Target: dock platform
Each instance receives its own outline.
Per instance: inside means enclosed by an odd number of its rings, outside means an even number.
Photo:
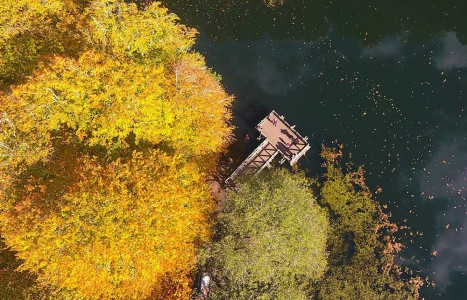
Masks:
[[[235,177],[241,174],[248,174],[255,175],[269,165],[279,153],[282,157],[282,162],[288,161],[291,166],[295,164],[310,148],[307,137],[302,137],[295,129],[295,127],[288,124],[283,116],[279,115],[273,110],[270,114],[260,121],[256,128],[260,134],[259,140],[264,138],[262,143],[255,149],[227,179],[226,182],[233,181]]]

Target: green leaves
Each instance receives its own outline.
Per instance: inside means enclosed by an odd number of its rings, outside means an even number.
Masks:
[[[327,265],[326,240],[328,226],[327,215],[323,209],[319,207],[309,189],[309,183],[301,173],[293,175],[284,170],[276,170],[271,172],[264,172],[260,175],[240,184],[238,190],[227,195],[225,211],[220,215],[220,222],[224,225],[220,231],[221,238],[211,247],[212,258],[215,262],[213,268],[220,273],[216,281],[222,283],[214,293],[214,299],[290,299],[291,295],[296,299],[305,299],[307,291],[304,287],[308,282],[318,280],[323,274]]]
[[[323,147],[322,153],[327,171],[324,183],[321,189],[321,202],[330,209],[332,229],[329,241],[329,271],[318,286],[318,298],[331,300],[338,299],[346,300],[361,299],[365,300],[384,299],[418,299],[418,292],[420,281],[416,280],[405,281],[402,277],[401,268],[394,264],[395,252],[392,246],[395,241],[392,235],[397,227],[388,221],[388,216],[383,213],[377,202],[373,200],[370,192],[364,181],[363,169],[359,168],[355,171],[348,166],[348,173],[343,173],[341,165],[342,149],[332,149]],[[408,278],[412,278],[410,274],[405,274]],[[385,229],[385,233],[381,232],[380,229]]]

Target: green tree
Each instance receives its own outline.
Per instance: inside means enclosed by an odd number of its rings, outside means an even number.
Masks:
[[[220,237],[207,252],[217,287],[213,293],[213,299],[306,299],[308,286],[323,275],[327,265],[326,241],[328,226],[327,214],[317,203],[309,188],[309,181],[301,174],[290,174],[287,170],[279,169],[263,173],[239,184],[237,189],[228,193],[225,202],[225,207],[219,218],[220,226],[218,233]]]
[[[359,168],[354,172],[348,164],[348,173],[343,173],[341,165],[342,150],[323,147],[322,155],[325,160],[326,173],[321,191],[321,202],[329,208],[331,217],[331,231],[329,237],[329,270],[318,286],[318,299],[334,300],[339,299],[345,300],[358,299],[366,300],[383,299],[417,299],[420,286],[423,282],[417,277],[413,277],[394,263],[395,254],[401,249],[401,245],[396,242],[393,234],[398,228],[388,221],[388,216],[382,212],[380,206],[373,200],[370,192],[364,181],[363,169]]]

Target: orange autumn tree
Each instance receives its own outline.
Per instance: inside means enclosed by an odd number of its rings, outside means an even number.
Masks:
[[[6,243],[23,262],[19,269],[36,273],[39,284],[54,292],[50,297],[60,299],[187,299],[190,293],[189,276],[194,267],[197,245],[206,239],[210,224],[206,218],[211,209],[211,200],[205,180],[207,173],[213,170],[218,153],[227,145],[231,131],[229,106],[232,100],[223,90],[218,77],[207,68],[202,57],[189,49],[194,44],[194,31],[179,24],[176,17],[156,3],[139,10],[135,5],[117,1],[96,0],[68,13],[63,18],[74,21],[84,45],[78,55],[48,56],[28,80],[0,93],[0,217],[1,231]],[[56,1],[65,4],[74,1]]]
[[[207,233],[205,212],[210,207],[209,194],[196,165],[156,150],[135,152],[127,158],[103,163],[98,158],[85,156],[73,151],[67,145],[57,156],[67,158],[68,162],[49,161],[40,167],[45,176],[29,178],[23,182],[27,191],[17,191],[23,195],[2,218],[5,239],[18,250],[18,256],[25,261],[20,269],[39,271],[39,280],[45,284],[52,284],[65,290],[76,298],[91,299],[145,299],[169,274],[177,283],[176,298],[182,299],[188,296],[187,268],[195,264],[195,243],[205,238]],[[76,168],[70,172],[72,164]]]

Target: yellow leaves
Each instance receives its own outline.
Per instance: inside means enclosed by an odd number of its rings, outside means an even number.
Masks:
[[[145,10],[138,10],[135,4],[127,4],[120,0],[115,0],[111,1],[94,1],[88,8],[86,12],[89,24],[86,33],[90,43],[95,46],[117,56],[123,55],[130,58],[139,60],[144,59],[153,59],[158,62],[167,60],[180,52],[188,50],[193,44],[196,31],[187,29],[184,25],[175,25],[178,19],[175,15],[168,13],[167,9],[161,7],[159,2],[154,2],[143,9]]]
[[[48,134],[45,128],[36,126],[34,117],[31,115],[26,102],[19,99],[14,96],[8,97],[0,94],[0,176],[5,178],[9,176],[8,172],[17,171],[20,164],[25,163],[29,165],[33,164],[47,156],[51,147]],[[9,181],[3,181],[4,184]]]
[[[53,210],[43,210],[43,205],[51,201],[46,194],[44,199],[30,203],[30,209],[21,215],[1,214],[1,220],[16,225],[3,228],[3,232],[8,244],[18,250],[18,256],[25,261],[23,268],[33,271],[39,275],[39,279],[53,286],[70,290],[87,299],[141,299],[149,295],[154,287],[168,276],[178,276],[172,279],[178,285],[178,280],[185,280],[195,263],[194,241],[199,238],[205,239],[207,223],[206,214],[211,208],[210,197],[202,177],[196,173],[196,166],[158,151],[135,152],[130,158],[107,163],[95,158],[83,156],[78,158],[79,179],[66,192]],[[31,223],[39,227],[31,231]]]
[[[123,65],[101,54],[89,52],[82,55],[78,63],[72,59],[57,58],[51,68],[43,72],[26,84],[15,88],[12,97],[27,99],[26,108],[43,127],[50,131],[58,130],[64,125],[75,130],[78,136],[83,139],[89,136],[89,145],[100,144],[107,147],[115,138],[121,145],[139,121],[153,127],[158,126],[157,122],[160,115],[157,111],[149,110],[158,102],[153,100],[162,97],[163,90],[161,86],[164,79],[162,72],[163,68],[155,66],[149,67],[129,62]],[[153,135],[156,128],[149,135],[146,128],[145,136],[141,137],[137,133],[137,139],[152,137],[149,142],[158,143],[161,137]],[[164,102],[164,106],[169,106]]]
[[[194,42],[195,31],[178,24],[178,18],[155,2],[142,10],[121,0],[76,1],[72,0],[19,0],[18,5],[0,9],[0,22],[8,11],[18,13],[23,9],[29,10],[18,23],[15,32],[0,26],[0,50],[8,49],[0,54],[0,62],[13,69],[31,60],[35,63],[27,65],[37,71],[25,82],[11,87],[11,91],[0,95],[0,222],[5,239],[24,261],[22,268],[35,272],[43,284],[59,291],[63,299],[141,299],[150,295],[155,299],[186,299],[189,293],[189,274],[195,264],[195,253],[198,243],[208,236],[209,226],[206,216],[213,206],[205,181],[206,173],[214,168],[216,155],[225,147],[231,132],[229,107],[232,99],[222,88],[217,77],[207,68],[201,56],[189,50]],[[25,38],[12,43],[15,34]],[[18,78],[22,80],[27,72],[22,69]],[[2,44],[1,36],[11,39]]]
[[[28,121],[25,125],[44,126],[48,132],[64,126],[75,129],[77,137],[91,145],[100,145],[111,148],[125,147],[128,136],[134,133],[136,142],[151,143],[170,142],[172,147],[184,152],[199,154],[217,152],[225,146],[231,131],[227,123],[230,119],[228,108],[232,100],[223,90],[217,78],[208,71],[200,55],[186,52],[194,42],[194,31],[176,23],[177,19],[158,3],[154,3],[139,11],[134,4],[127,4],[122,1],[109,1],[100,0],[92,2],[85,10],[84,18],[77,26],[90,42],[86,47],[94,49],[83,53],[77,58],[56,57],[48,68],[41,68],[27,84],[13,88],[13,95],[26,103],[27,112],[36,122]],[[63,5],[64,15],[78,12],[67,2]]]
[[[75,55],[83,45],[81,38],[77,31],[77,16],[77,6],[73,0],[5,0],[0,7],[0,84],[8,85],[22,81],[31,73],[40,61],[46,60],[48,55],[59,53],[70,55]]]
[[[191,149],[196,153],[217,152],[221,151],[228,141],[231,133],[232,128],[225,125],[231,118],[229,108],[232,101],[232,97],[225,93],[216,77],[206,69],[205,63],[200,55],[192,53],[188,53],[180,57],[179,61],[174,64],[171,82],[175,82],[175,86],[169,89],[171,97],[177,104],[183,114],[176,120],[181,129],[176,131],[177,139],[182,140],[189,140]]]
[[[25,122],[23,126],[39,126],[49,131],[59,130],[63,126],[74,129],[77,136],[91,146],[96,145],[113,148],[127,148],[126,139],[133,133],[137,144],[141,142],[155,144],[164,141],[183,152],[199,154],[220,151],[228,141],[231,129],[226,123],[230,118],[229,107],[232,99],[223,90],[216,78],[208,72],[199,56],[192,54],[184,55],[176,66],[176,81],[172,69],[167,69],[162,65],[143,65],[127,60],[124,64],[105,55],[93,52],[85,52],[78,61],[57,57],[49,69],[44,70],[26,84],[14,88],[12,96],[6,101],[16,98],[24,102],[24,108],[34,118]]]
[[[0,7],[0,42],[5,41],[18,34],[27,31],[33,31],[37,29],[35,26],[40,25],[45,22],[51,22],[52,16],[56,16],[60,14],[64,8],[64,1],[56,0],[5,0]]]

